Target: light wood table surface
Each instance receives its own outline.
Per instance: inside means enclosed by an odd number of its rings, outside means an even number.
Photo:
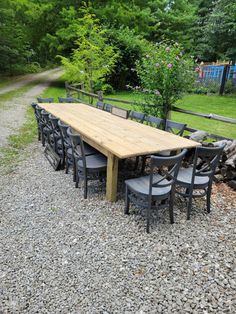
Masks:
[[[79,103],[74,104],[68,103],[39,103],[38,105],[61,120],[83,136],[83,140],[101,152],[108,158],[107,169],[106,198],[111,201],[116,201],[118,170],[118,160],[136,156],[147,155],[160,152],[167,150],[179,150],[183,148],[191,148],[201,145],[198,143],[181,137],[137,122],[121,118],[94,107]]]

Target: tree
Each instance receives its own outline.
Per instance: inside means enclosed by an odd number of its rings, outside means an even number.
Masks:
[[[62,63],[65,67],[65,78],[71,82],[83,82],[88,90],[93,91],[94,89],[94,85],[98,80],[104,80],[105,76],[111,72],[114,67],[118,54],[115,52],[113,47],[107,43],[106,35],[106,31],[99,26],[99,22],[94,15],[87,13],[81,18],[77,18],[77,28],[76,30],[77,38],[75,42],[77,48],[73,50],[71,58],[68,58],[61,56]]]
[[[215,61],[218,59],[225,59],[232,60],[234,63],[236,59],[236,4],[234,0],[215,1],[203,0],[200,5],[199,18],[197,24],[195,35],[195,52],[199,59],[205,61]]]

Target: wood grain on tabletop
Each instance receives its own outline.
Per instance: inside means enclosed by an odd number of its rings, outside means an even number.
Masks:
[[[175,135],[131,120],[123,119],[112,114],[94,107],[79,103],[70,104],[62,103],[40,103],[38,105],[58,118],[86,137],[115,155],[120,158],[124,158],[141,155],[145,155],[163,151],[166,150],[177,150],[183,148],[189,148],[199,146],[199,143]]]

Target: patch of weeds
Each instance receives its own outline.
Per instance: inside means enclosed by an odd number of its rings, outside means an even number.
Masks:
[[[50,210],[53,212],[58,212],[59,210],[59,208],[52,206],[51,205]]]
[[[18,133],[8,137],[8,146],[1,149],[0,150],[1,157],[0,162],[0,168],[3,169],[3,172],[6,173],[12,172],[15,165],[27,155],[24,152],[25,147],[34,141],[37,135],[37,128],[36,121],[34,115],[33,109],[29,106],[26,113],[26,120],[22,127],[20,128]]]

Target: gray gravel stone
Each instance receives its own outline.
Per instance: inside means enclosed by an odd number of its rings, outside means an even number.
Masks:
[[[122,191],[118,203],[111,204],[105,200],[105,184],[96,182],[90,184],[88,200],[83,200],[83,189],[75,189],[71,176],[61,171],[55,173],[43,156],[43,151],[40,144],[36,143],[27,148],[32,152],[29,158],[21,163],[11,174],[1,176],[0,185],[0,237],[1,241],[0,276],[0,313],[148,313],[235,313],[235,279],[235,250],[236,246],[235,223],[235,208],[225,210],[226,205],[222,199],[222,195],[214,195],[212,203],[212,213],[207,215],[204,209],[205,203],[198,199],[193,206],[194,211],[190,221],[186,221],[186,210],[185,203],[177,200],[175,208],[175,225],[169,224],[168,213],[164,211],[159,212],[159,219],[149,235],[145,233],[145,219],[136,213],[126,217],[123,213],[124,203]]]

